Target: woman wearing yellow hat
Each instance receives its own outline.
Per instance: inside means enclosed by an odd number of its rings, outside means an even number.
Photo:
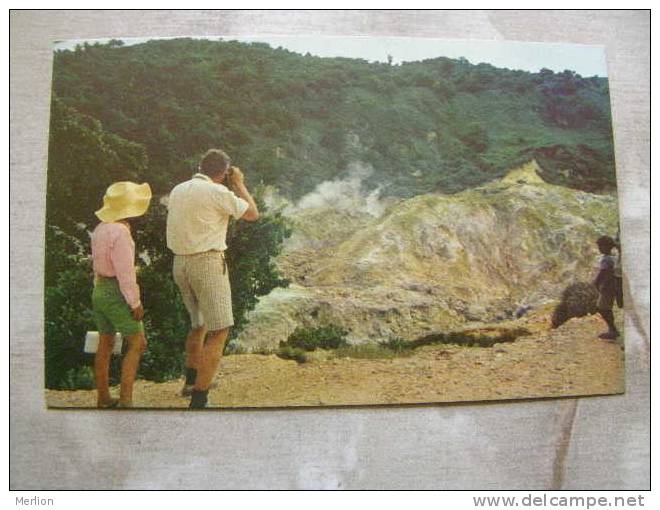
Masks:
[[[148,183],[116,182],[106,190],[103,207],[95,213],[101,221],[92,234],[92,255],[95,278],[92,296],[93,313],[99,332],[99,343],[95,358],[95,375],[98,407],[131,407],[133,387],[141,357],[146,347],[146,339],[142,322],[144,312],[140,299],[140,290],[137,283],[135,265],[135,246],[127,219],[143,215],[148,208],[151,197],[151,189]],[[128,349],[123,358],[121,371],[120,400],[111,398],[109,388],[109,365],[116,332],[121,333],[128,343]]]

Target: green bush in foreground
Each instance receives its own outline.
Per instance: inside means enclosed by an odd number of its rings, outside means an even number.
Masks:
[[[348,345],[346,338],[346,331],[334,325],[323,326],[308,328],[303,328],[299,327],[290,335],[286,341],[280,342],[280,348],[285,347],[291,347],[300,349],[304,351],[313,351],[317,349],[337,349]]]
[[[293,359],[302,364],[309,360],[305,353],[320,349],[333,350],[349,346],[346,337],[347,331],[333,325],[308,328],[297,327],[287,340],[279,342],[279,348],[276,353],[281,359]]]
[[[94,372],[93,367],[87,366],[83,366],[68,370],[61,380],[60,383],[61,389],[71,390],[82,389],[95,389]]]
[[[281,346],[277,352],[277,356],[283,359],[288,359],[297,361],[299,363],[304,363],[308,361],[308,357],[304,350],[294,347],[285,345]]]

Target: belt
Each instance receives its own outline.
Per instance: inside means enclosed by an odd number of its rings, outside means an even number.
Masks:
[[[191,254],[174,254],[178,257],[194,257],[209,254],[214,254],[216,253],[220,255],[223,261],[223,274],[225,274],[227,270],[227,264],[225,256],[225,252],[221,250],[217,250],[213,249],[215,250],[210,250],[202,252],[199,252]]]
[[[206,251],[187,254],[177,254],[175,253],[176,256],[185,257],[189,257],[198,256],[206,254],[217,253],[221,255],[224,259],[225,250],[221,250],[211,249],[213,250],[208,250]]]
[[[106,280],[116,280],[116,277],[114,276],[106,276],[95,274],[94,277],[94,283],[100,282]]]

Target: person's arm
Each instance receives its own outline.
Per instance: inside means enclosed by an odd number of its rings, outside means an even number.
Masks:
[[[248,208],[240,218],[248,221],[253,222],[259,219],[259,212],[255,202],[244,183],[244,176],[241,170],[237,167],[232,167],[233,169],[230,177],[229,178],[231,187],[235,194],[244,200],[248,203]]]
[[[127,230],[117,237],[113,245],[110,253],[110,257],[121,292],[132,311],[133,317],[137,320],[142,320],[144,313],[140,298],[140,291],[137,281],[134,260],[134,252],[132,240],[129,232]]]

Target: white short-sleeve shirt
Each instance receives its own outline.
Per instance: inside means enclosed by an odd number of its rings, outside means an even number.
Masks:
[[[227,248],[226,238],[229,216],[240,218],[250,206],[245,200],[237,196],[224,185],[215,183],[206,175],[197,172],[193,178],[174,187],[168,198],[167,233],[167,244],[169,249],[178,255],[186,255],[205,252],[213,250],[223,251]]]

